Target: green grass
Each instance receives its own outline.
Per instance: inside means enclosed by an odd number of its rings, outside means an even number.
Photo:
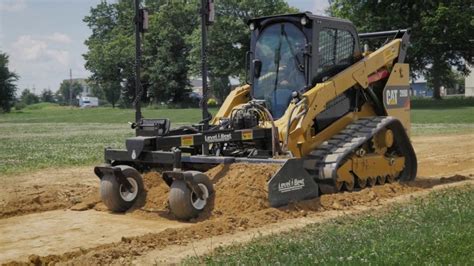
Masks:
[[[427,124],[438,124],[442,123],[457,124],[474,123],[474,107],[464,107],[444,109],[412,109],[412,123]]]
[[[447,98],[442,100],[422,99],[415,99],[411,101],[412,113],[412,122],[416,124],[442,124],[446,123],[453,124],[459,124],[474,123],[474,97],[465,98],[461,98]]]
[[[51,167],[63,167],[96,164],[103,161],[103,153],[104,147],[124,147],[125,138],[133,136],[134,132],[126,122],[134,120],[134,111],[130,109],[94,108],[84,109],[65,107],[47,103],[41,103],[26,107],[25,109],[7,114],[0,114],[0,174],[9,176],[18,173]],[[164,117],[169,118],[174,126],[199,122],[201,117],[201,109],[155,109],[143,108],[144,117]],[[216,108],[210,111],[215,112]]]
[[[310,265],[314,264],[341,265],[473,265],[474,235],[474,186],[467,186],[462,189],[454,189],[431,193],[427,199],[418,199],[413,203],[402,205],[397,205],[388,213],[367,214],[361,217],[343,217],[324,224],[312,225],[296,231],[268,237],[259,238],[245,245],[239,245],[217,249],[214,254],[198,258],[194,257],[187,260],[186,264],[253,265]]]
[[[7,175],[50,167],[75,166],[98,163],[103,161],[103,151],[105,146],[124,147],[124,138],[132,136],[134,133],[127,125],[117,124],[65,123],[0,123],[0,175]]]
[[[19,111],[13,111],[7,114],[0,114],[0,123],[89,123],[125,123],[135,120],[135,114],[133,109],[125,109],[106,107],[81,109],[76,107],[59,106],[55,104],[46,103],[42,103],[29,106]],[[143,108],[143,116],[147,118],[168,118],[173,123],[196,123],[200,121],[202,116],[201,110],[197,108],[183,109],[161,109]],[[211,113],[218,111],[214,108],[210,108]]]
[[[447,109],[452,108],[456,109],[460,107],[474,107],[474,97],[453,97],[451,98],[445,98],[441,100],[434,100],[430,98],[415,98],[411,100],[411,107],[414,109]]]

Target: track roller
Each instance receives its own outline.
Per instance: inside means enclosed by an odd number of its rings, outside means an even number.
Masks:
[[[386,178],[385,177],[387,183],[392,183],[396,182],[396,177],[393,175],[387,175]]]
[[[375,177],[369,177],[368,176],[367,181],[368,186],[372,187],[376,185],[377,178]]]
[[[386,177],[384,176],[377,176],[377,184],[380,185],[384,185],[386,181]]]
[[[356,186],[361,189],[365,188],[367,185],[367,179],[362,179],[358,177],[356,179]]]
[[[344,181],[343,186],[343,187],[345,191],[349,191],[350,192],[354,190],[355,184],[354,179],[350,180],[352,181]]]

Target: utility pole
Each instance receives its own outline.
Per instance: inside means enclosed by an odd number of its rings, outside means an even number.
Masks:
[[[72,96],[73,92],[72,81],[72,70],[70,67],[70,76],[69,91],[69,103],[72,108]]]

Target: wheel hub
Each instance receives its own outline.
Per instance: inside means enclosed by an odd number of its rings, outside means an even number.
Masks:
[[[202,191],[202,198],[204,199],[199,198],[192,190],[191,193],[191,203],[194,208],[198,210],[202,210],[206,206],[208,197],[209,197],[209,192],[207,188],[204,184],[199,183],[198,185],[199,187]]]
[[[120,195],[123,200],[128,202],[133,201],[136,197],[138,193],[138,185],[135,179],[130,177],[127,177],[128,182],[130,183],[132,187],[129,189],[128,189],[124,186],[121,183],[120,188]]]

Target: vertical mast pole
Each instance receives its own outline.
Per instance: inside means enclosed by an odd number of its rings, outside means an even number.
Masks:
[[[135,111],[135,122],[138,123],[142,117],[141,110],[141,97],[142,91],[140,78],[141,58],[141,53],[140,30],[140,0],[135,0],[135,50],[136,48],[135,55],[135,97],[134,101]]]
[[[201,6],[200,10],[201,16],[201,68],[202,80],[202,97],[201,104],[202,112],[203,126],[202,130],[207,131],[209,127],[209,115],[207,102],[208,86],[207,79],[208,75],[207,58],[207,27],[209,12],[208,0],[201,0]],[[209,155],[209,144],[205,143],[202,146],[202,155]]]
[[[202,85],[202,100],[201,104],[202,112],[202,118],[204,122],[204,130],[208,130],[209,120],[209,116],[207,100],[208,94],[208,86],[207,79],[208,75],[207,58],[207,24],[209,13],[208,0],[201,0],[201,7],[200,11],[201,15],[201,63]]]

